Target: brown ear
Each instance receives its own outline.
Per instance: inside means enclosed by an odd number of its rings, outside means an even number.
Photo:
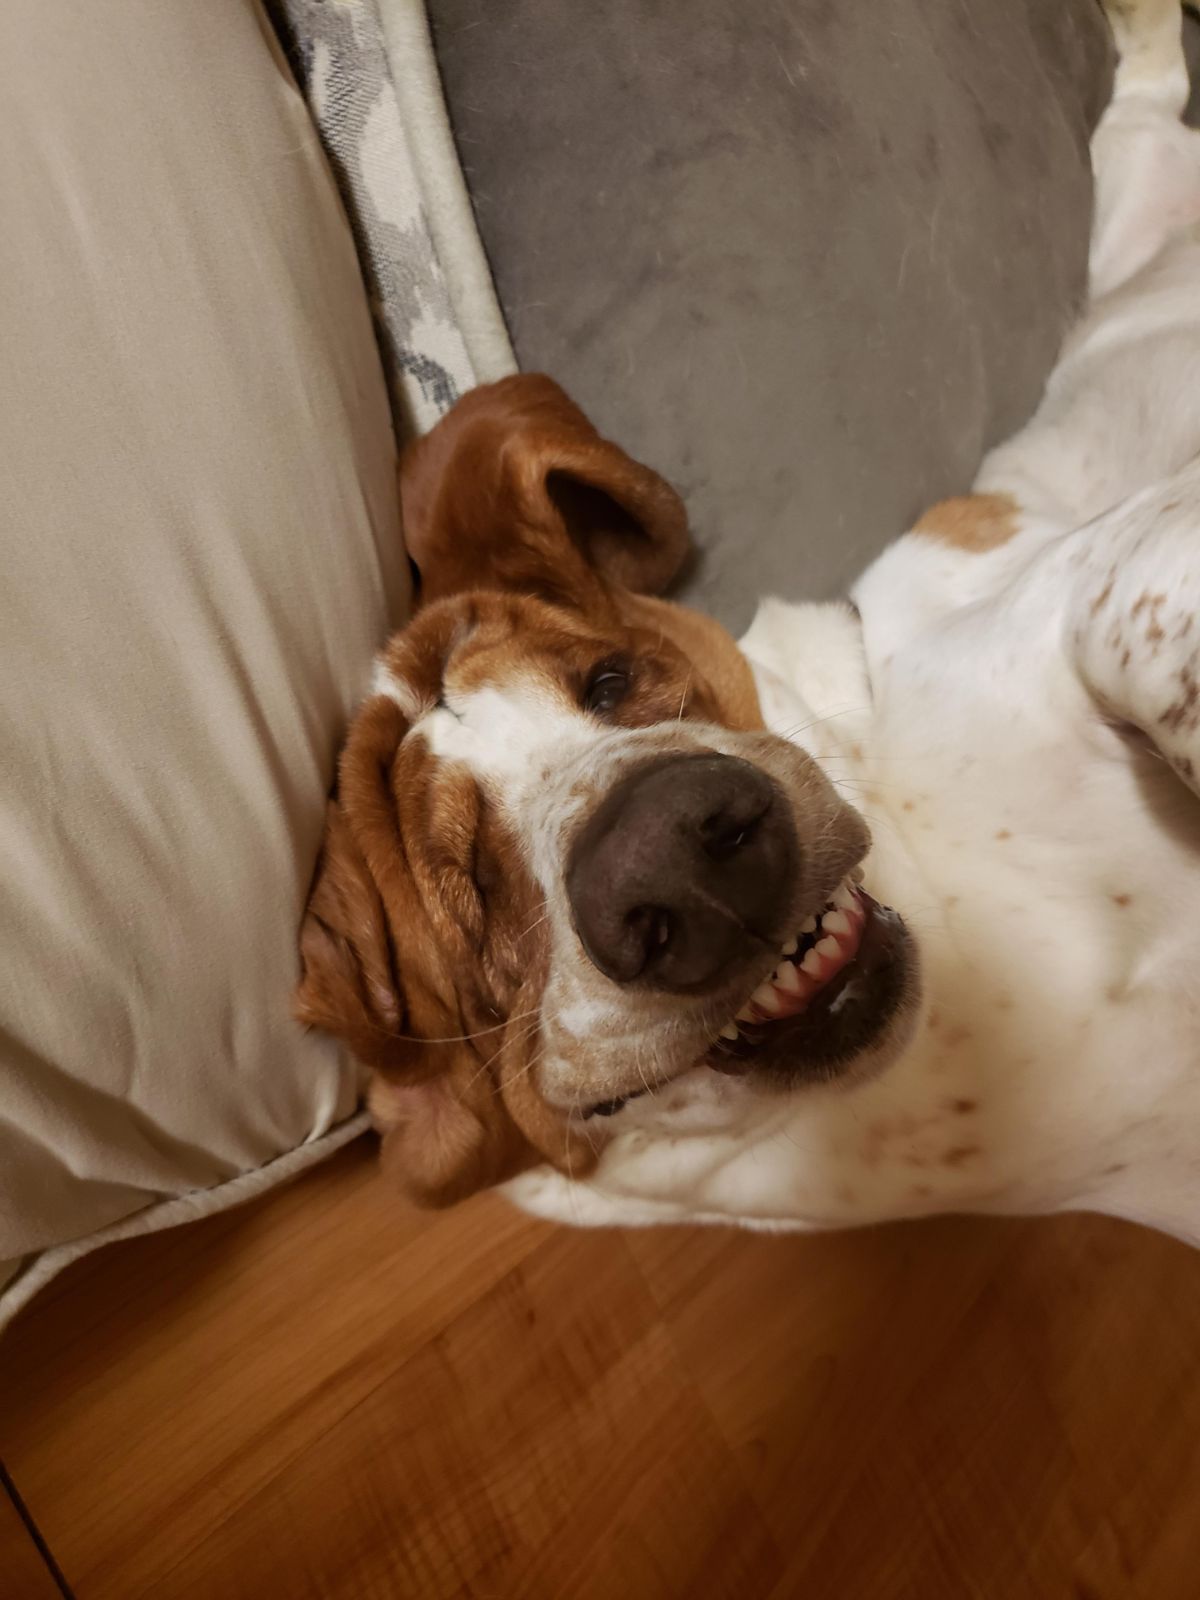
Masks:
[[[505,1181],[546,1160],[577,1177],[588,1177],[597,1162],[597,1150],[538,1096],[530,1072],[539,1048],[521,1023],[495,1032],[504,1042],[495,1048],[489,1040],[484,1064],[464,1039],[436,1045],[440,1071],[417,1084],[390,1073],[374,1077],[367,1098],[376,1128],[383,1135],[384,1169],[407,1197],[422,1207],[443,1207]],[[517,997],[517,1017],[527,1017],[533,992]]]
[[[601,437],[576,405],[546,375],[520,374],[468,392],[430,433],[409,446],[399,466],[402,513],[409,554],[420,572],[423,602],[471,588],[504,588],[577,603],[601,580],[644,593],[662,592],[678,573],[690,549],[685,511],[676,493],[656,474]]]
[[[402,1027],[403,1009],[393,969],[385,915],[379,892],[337,801],[328,805],[326,829],[300,937],[302,976],[295,997],[295,1014],[302,1023],[336,1035],[365,1063],[377,1067],[396,1064],[396,1035]]]
[[[367,1099],[374,1124],[383,1137],[382,1155],[385,1174],[412,1203],[424,1208],[439,1208],[454,1204],[485,1188],[491,1187],[536,1164],[540,1157],[525,1140],[499,1104],[473,1104],[477,1097],[462,1074],[452,1071],[418,1084],[408,1084],[377,1075],[372,1082]]]

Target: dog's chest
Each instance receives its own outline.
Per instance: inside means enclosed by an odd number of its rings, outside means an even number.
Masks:
[[[796,1111],[786,1131],[806,1148],[791,1203],[797,1214],[835,1223],[948,1207],[1046,1209],[1101,1195],[1200,1155],[1200,918],[1200,806],[1163,765],[1107,726],[1051,646],[1053,630],[1036,619],[1026,633],[1000,613],[959,619],[903,647],[876,677],[873,710],[846,735],[842,701],[823,701],[816,686],[831,679],[827,650],[817,671],[806,671],[802,642],[792,662],[771,661],[775,717],[789,717],[847,797],[863,810],[875,836],[867,883],[877,897],[899,907],[920,942],[925,970],[925,1008],[916,1040],[902,1061],[874,1085]],[[787,681],[804,696],[787,708]]]

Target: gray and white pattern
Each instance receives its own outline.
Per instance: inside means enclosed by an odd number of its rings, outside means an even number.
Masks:
[[[401,441],[426,430],[470,387],[511,370],[514,363],[466,196],[443,105],[421,0],[271,0],[271,11],[338,182],[354,233],[377,327],[397,431]]]

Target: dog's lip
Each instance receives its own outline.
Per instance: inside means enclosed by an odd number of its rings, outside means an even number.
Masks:
[[[717,1037],[704,1058],[704,1064],[727,1075],[739,1076],[774,1065],[802,1077],[809,1062],[818,1063],[821,1077],[829,1077],[850,1066],[857,1050],[832,1061],[839,1041],[833,1036],[852,1024],[854,1032],[868,1036],[887,1019],[894,998],[896,969],[903,964],[908,934],[897,912],[880,904],[860,886],[855,890],[865,914],[854,952],[808,1001],[802,1010],[790,1015],[737,1021],[737,1038]]]
[[[856,881],[853,889],[864,914],[853,953],[798,1013],[769,1020],[739,1022],[736,1042],[719,1036],[699,1061],[689,1064],[706,1066],[726,1076],[745,1076],[760,1069],[766,1077],[773,1071],[797,1083],[809,1077],[829,1080],[849,1069],[865,1044],[885,1025],[896,1004],[897,974],[904,972],[909,935],[899,914],[878,902]],[[583,1112],[584,1118],[613,1116],[631,1101],[665,1088],[670,1079],[594,1103]],[[839,1053],[837,1036],[848,1022],[864,1043],[857,1049]]]

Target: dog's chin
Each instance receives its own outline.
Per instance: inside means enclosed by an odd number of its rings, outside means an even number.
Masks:
[[[913,1028],[920,987],[916,946],[901,917],[848,879],[842,884],[819,917],[813,917],[782,947],[779,963],[724,1026],[697,1064],[724,1075],[752,1080],[756,1087],[795,1090],[815,1084],[841,1083],[849,1087],[879,1074],[902,1053]],[[586,1116],[610,1116],[648,1091],[640,1089],[590,1106]]]

